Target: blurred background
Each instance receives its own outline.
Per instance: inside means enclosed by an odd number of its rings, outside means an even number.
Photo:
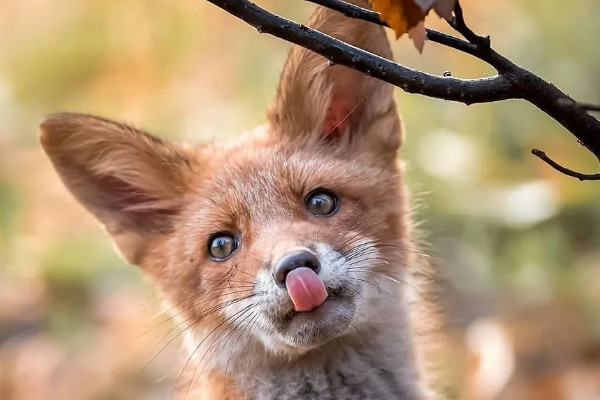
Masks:
[[[94,113],[133,123],[167,139],[197,142],[233,136],[264,121],[289,44],[258,32],[202,0],[24,0],[0,1],[0,400],[67,399],[168,399],[177,373],[172,368],[179,346],[176,340],[162,351],[169,324],[150,330],[161,322],[159,303],[138,270],[119,259],[103,231],[64,189],[38,144],[37,125],[45,114],[65,110]],[[427,249],[446,278],[444,303],[450,316],[451,349],[442,390],[454,399],[600,399],[600,183],[580,182],[557,173],[528,152],[537,146],[567,167],[595,173],[598,164],[566,131],[531,105],[519,101],[467,106],[396,92],[408,135],[400,155],[406,160],[417,217],[429,243]],[[468,23],[478,32],[491,35],[494,47],[512,60],[551,81],[578,100],[600,103],[599,1],[595,0],[462,1]],[[392,44],[398,62],[439,75],[446,71],[460,77],[490,76],[494,70],[468,56],[429,42],[420,56],[406,37]],[[304,21],[314,7],[299,0],[257,2],[296,21]],[[428,26],[450,32],[436,16],[428,17]]]

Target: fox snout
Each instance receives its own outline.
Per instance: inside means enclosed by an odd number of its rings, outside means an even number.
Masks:
[[[304,248],[288,252],[278,259],[273,266],[272,270],[273,278],[278,285],[282,287],[286,287],[286,279],[289,273],[295,269],[304,267],[312,270],[316,274],[318,274],[321,268],[321,264],[316,254],[307,248]]]
[[[276,262],[273,268],[273,276],[277,284],[287,290],[290,298],[293,302],[295,311],[300,312],[312,311],[314,309],[319,307],[324,303],[328,296],[327,290],[322,280],[318,275],[321,265],[318,256],[308,249],[303,249],[287,253]]]

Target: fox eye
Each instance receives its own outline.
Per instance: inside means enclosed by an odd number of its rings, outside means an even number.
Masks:
[[[339,203],[339,198],[332,193],[326,190],[322,189],[316,189],[308,194],[305,200],[305,206],[308,211],[312,214],[316,216],[329,216],[333,214],[337,211]]]
[[[238,246],[238,241],[232,234],[228,233],[216,233],[211,236],[208,243],[208,251],[211,258],[215,261],[221,261],[225,260],[229,257],[234,253]]]

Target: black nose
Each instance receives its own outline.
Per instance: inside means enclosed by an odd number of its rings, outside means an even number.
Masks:
[[[286,254],[277,261],[273,269],[273,276],[276,282],[280,285],[285,285],[286,278],[288,273],[296,268],[305,267],[309,268],[318,273],[320,268],[320,263],[317,255],[308,250],[304,249],[302,250],[297,250]]]

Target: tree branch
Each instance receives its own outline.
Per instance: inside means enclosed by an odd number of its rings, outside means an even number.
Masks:
[[[350,18],[362,20],[386,27],[390,26],[380,19],[379,13],[344,1],[336,0],[305,0],[308,2],[323,6],[341,13]],[[440,32],[430,29],[426,29],[428,40],[453,48],[462,52],[476,56],[477,50],[476,46],[466,41],[445,33]]]
[[[578,102],[575,104],[580,108],[589,111],[600,112],[600,106],[599,104],[595,104]]]
[[[560,105],[566,108],[579,108],[584,110],[596,112],[600,112],[600,105],[588,103],[578,102],[573,101],[569,100],[562,100],[561,102],[560,100]]]
[[[476,34],[466,25],[463,14],[462,8],[459,1],[457,0],[455,4],[454,11],[454,19],[449,22],[451,26],[465,37],[469,42],[477,45],[482,48],[491,48],[491,41],[489,36],[484,37]]]
[[[542,150],[536,149],[532,149],[531,152],[534,155],[538,157],[545,162],[558,171],[566,175],[579,179],[580,181],[595,180],[600,180],[600,173],[594,174],[585,174],[577,172],[562,166],[553,160],[545,154]]]
[[[459,102],[467,104],[491,102],[513,98],[514,94],[513,82],[507,77],[499,76],[468,80],[438,76],[422,72],[406,67],[384,58],[355,47],[310,28],[279,16],[261,8],[247,0],[207,0],[255,27],[259,32],[270,34],[313,51],[325,57],[334,63],[344,65],[397,86],[409,93],[415,93],[431,97]]]
[[[494,67],[498,72],[497,76],[477,79],[461,79],[453,77],[441,77],[412,69],[355,47],[317,31],[274,14],[246,0],[207,0],[256,28],[260,32],[275,36],[313,51],[325,57],[333,63],[344,65],[397,86],[407,92],[467,104],[492,102],[510,99],[523,99],[533,104],[561,124],[600,160],[600,121],[590,114],[588,110],[596,110],[596,106],[588,107],[576,102],[552,84],[515,64],[491,48],[489,37],[478,36],[465,23],[460,3],[454,9],[454,19],[448,23],[465,37],[467,41],[429,29],[426,34],[429,40],[474,56]],[[385,26],[377,13],[339,0],[306,0],[343,13],[348,16]],[[535,154],[561,172],[577,178],[595,176],[580,174],[559,166],[547,157],[543,158],[539,154]],[[565,107],[566,103],[578,105]]]

